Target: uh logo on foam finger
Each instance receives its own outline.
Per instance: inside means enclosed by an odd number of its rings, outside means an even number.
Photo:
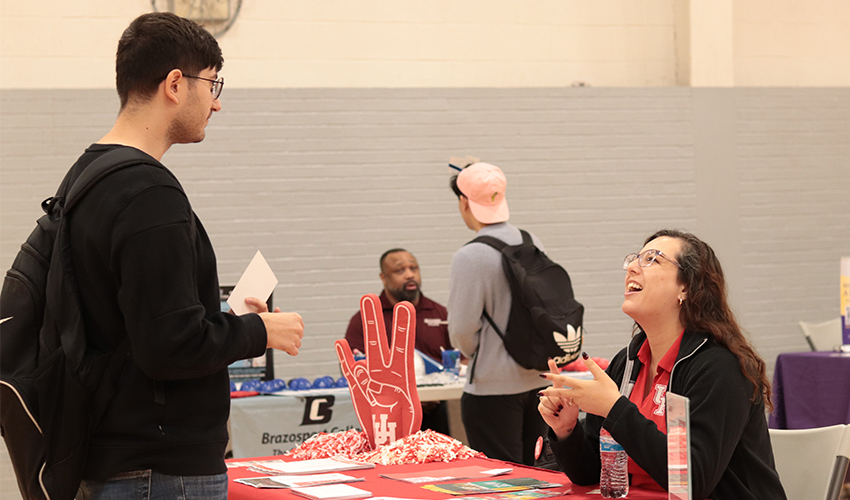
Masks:
[[[421,425],[422,411],[417,391],[414,370],[414,357],[416,315],[413,305],[408,302],[400,302],[394,307],[391,345],[387,346],[387,339],[380,300],[374,293],[361,297],[360,305],[363,321],[364,340],[366,359],[355,361],[347,341],[343,339],[336,341],[335,347],[343,374],[347,381],[357,416],[362,428],[367,434],[373,450],[418,431]]]
[[[376,444],[381,445],[390,443],[396,440],[396,432],[397,422],[388,423],[389,415],[385,414],[378,415],[372,414],[373,430]]]

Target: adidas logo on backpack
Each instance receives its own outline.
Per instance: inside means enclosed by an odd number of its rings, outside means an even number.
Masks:
[[[574,328],[573,325],[567,324],[566,326],[567,332],[566,336],[556,330],[552,332],[553,339],[561,350],[565,353],[565,355],[552,358],[560,367],[575,360],[581,348],[582,340],[582,327]]]

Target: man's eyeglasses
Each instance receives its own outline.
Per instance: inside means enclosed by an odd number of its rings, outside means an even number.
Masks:
[[[224,82],[224,78],[220,77],[214,80],[197,76],[187,75],[182,75],[188,78],[192,78],[207,81],[212,83],[210,91],[213,96],[213,99],[218,99],[223,89]]]
[[[640,267],[648,267],[658,261],[658,257],[662,257],[666,260],[672,263],[678,267],[681,267],[679,263],[665,255],[660,250],[650,249],[640,253],[631,253],[626,256],[623,263],[623,269],[627,270],[629,265],[634,261],[638,260]]]

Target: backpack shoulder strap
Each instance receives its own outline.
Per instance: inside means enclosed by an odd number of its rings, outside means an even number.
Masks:
[[[484,236],[479,236],[472,240],[466,243],[467,245],[473,243],[482,243],[488,245],[501,253],[504,248],[508,246],[505,242],[497,238],[491,236],[483,235]],[[484,317],[499,336],[500,338],[504,339],[504,334],[496,325],[494,321],[485,308],[482,312]],[[469,381],[471,382],[474,378],[474,372],[477,359],[477,354],[471,363]]]
[[[66,213],[98,182],[111,173],[129,166],[146,163],[153,165],[159,164],[154,158],[135,148],[123,146],[104,153],[87,166],[75,181],[71,184],[65,197],[64,211]]]
[[[111,150],[101,155],[89,164],[77,178],[62,187],[56,197],[64,196],[63,216],[68,214],[71,208],[89,192],[92,187],[108,175],[123,168],[139,164],[162,165],[152,157],[135,148],[122,146]],[[111,357],[106,374],[110,380],[116,379],[122,368],[131,350],[130,336],[126,336],[120,345],[111,353]],[[64,222],[60,227],[54,245],[60,246],[63,234],[67,235],[69,228]],[[64,274],[73,277],[73,267],[69,261],[64,264],[66,268]],[[63,288],[63,293],[69,292]]]
[[[482,243],[490,246],[501,253],[508,245],[506,242],[492,236],[482,235],[468,242],[467,245],[473,243]],[[483,311],[483,315],[500,337],[504,339],[504,334],[496,325],[492,318],[485,309]],[[524,237],[528,234],[523,231]]]
[[[510,245],[501,240],[492,236],[482,235],[484,236],[479,236],[467,243],[467,244],[474,243],[483,243],[492,247],[501,252],[506,247]],[[530,244],[534,245],[533,240],[527,231],[520,229],[521,237],[522,235],[523,244]]]
[[[508,245],[503,241],[497,238],[490,236],[483,235],[485,236],[479,236],[472,240],[467,243],[467,245],[473,243],[483,243],[488,245],[500,252]]]

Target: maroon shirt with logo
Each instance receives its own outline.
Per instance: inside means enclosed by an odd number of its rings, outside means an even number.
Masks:
[[[416,336],[415,347],[439,363],[442,363],[441,347],[447,350],[453,349],[450,343],[447,324],[447,311],[445,307],[420,294],[419,304],[415,307],[416,315]],[[363,337],[362,315],[359,310],[351,319],[345,337],[348,342],[352,352],[356,349],[365,354],[365,343]],[[392,330],[393,308],[386,295],[386,291],[382,291],[380,295],[386,330],[388,346],[392,346]]]

